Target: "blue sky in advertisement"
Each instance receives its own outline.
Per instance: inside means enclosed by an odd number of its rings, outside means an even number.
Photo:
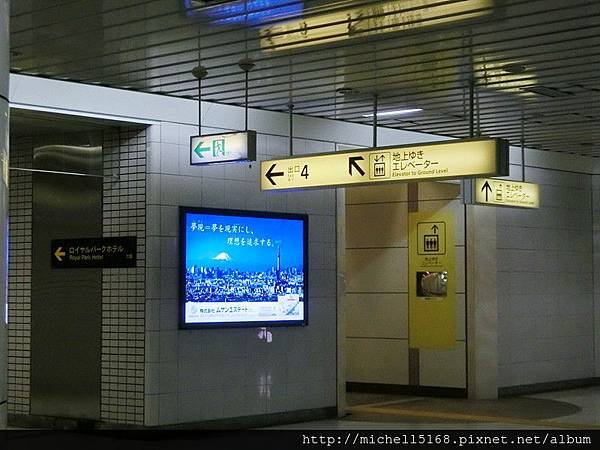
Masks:
[[[302,13],[303,9],[303,1],[285,0],[259,0],[235,1],[216,3],[214,6],[206,7],[201,10],[193,10],[200,3],[193,0],[184,0],[184,6],[188,15],[194,17],[204,17],[208,19],[213,23],[217,25],[226,25],[241,24],[245,23],[245,15],[247,11],[249,25],[257,25],[263,22],[285,15],[290,15]]]
[[[303,270],[303,221],[288,219],[194,213],[187,213],[185,218],[186,234],[186,269],[191,266],[216,267],[223,269],[235,269],[245,271],[267,271],[276,265],[278,248],[281,248],[281,270],[293,267]]]

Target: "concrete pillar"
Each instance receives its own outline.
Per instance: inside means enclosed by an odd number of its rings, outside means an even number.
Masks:
[[[497,378],[498,366],[497,333],[497,297],[496,274],[497,270],[496,229],[496,208],[492,207],[472,205],[466,205],[467,211],[466,225],[467,229],[467,334],[468,351],[468,398],[473,399],[496,399],[498,394]]]
[[[0,297],[0,428],[6,428],[7,406],[7,330],[6,316],[8,257],[8,167],[9,162],[8,147],[9,132],[8,127],[8,93],[9,71],[9,0],[0,0],[0,172]]]

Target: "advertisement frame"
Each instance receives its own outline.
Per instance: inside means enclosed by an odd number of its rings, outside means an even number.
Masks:
[[[179,317],[178,324],[180,330],[227,328],[253,328],[276,327],[300,327],[307,326],[309,313],[308,306],[309,295],[308,290],[308,276],[309,272],[308,261],[308,232],[309,218],[307,214],[261,211],[215,208],[179,206],[179,237],[178,312]],[[186,288],[186,218],[187,214],[200,214],[252,218],[294,220],[303,222],[303,290],[304,294],[303,301],[303,319],[291,321],[262,321],[191,323],[185,322]]]

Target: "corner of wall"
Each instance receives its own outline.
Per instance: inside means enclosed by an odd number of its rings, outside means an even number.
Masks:
[[[468,398],[473,399],[497,399],[498,392],[497,305],[497,283],[496,276],[497,266],[496,243],[496,209],[491,207],[471,205],[466,205],[467,218],[466,222],[467,250],[467,311],[468,375]]]

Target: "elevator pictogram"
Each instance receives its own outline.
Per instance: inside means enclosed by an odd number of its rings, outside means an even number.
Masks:
[[[418,254],[425,255],[437,255],[446,253],[446,222],[419,222],[417,225]]]

